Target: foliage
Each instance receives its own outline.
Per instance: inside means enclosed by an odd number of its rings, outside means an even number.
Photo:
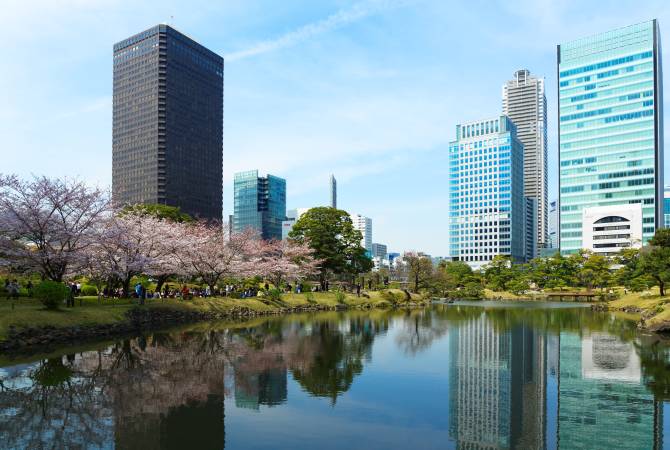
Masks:
[[[403,256],[403,260],[407,268],[408,276],[408,281],[413,284],[413,292],[418,293],[420,289],[427,288],[429,287],[429,283],[433,276],[433,266],[432,261],[429,257],[413,252],[408,252]]]
[[[182,223],[191,223],[195,221],[189,214],[182,212],[179,207],[160,204],[137,204],[133,205],[127,205],[118,213],[121,215],[129,214],[136,215],[144,215],[153,217],[159,219],[166,219],[173,222]]]
[[[276,288],[272,288],[268,290],[266,296],[267,294],[268,299],[275,302],[280,302],[282,294],[280,289]]]
[[[46,280],[41,282],[34,288],[33,293],[34,297],[41,301],[47,309],[57,309],[66,297],[68,294],[68,288],[62,283],[50,280]]]
[[[94,296],[98,294],[98,290],[95,286],[87,285],[86,284],[81,286],[81,295],[88,296]]]
[[[349,214],[344,211],[329,207],[317,207],[309,210],[298,219],[289,235],[290,240],[300,243],[307,243],[313,250],[313,257],[321,262],[319,269],[319,274],[322,287],[331,274],[357,275],[361,273],[367,273],[373,266],[371,259],[366,256],[366,251],[361,245],[362,234],[354,228]]]
[[[305,299],[308,303],[312,304],[317,303],[314,297],[314,294],[310,291],[309,291],[305,293]]]
[[[637,265],[639,275],[645,274],[655,281],[656,285],[658,285],[661,297],[665,295],[665,286],[670,280],[670,229],[657,229],[653,238],[649,241],[649,245],[645,246],[640,250],[639,259]]]
[[[345,304],[346,296],[347,295],[343,292],[338,290],[335,294],[335,298],[338,304]]]

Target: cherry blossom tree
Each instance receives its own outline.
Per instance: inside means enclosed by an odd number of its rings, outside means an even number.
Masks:
[[[200,278],[213,290],[221,279],[227,277],[240,277],[254,275],[256,271],[254,267],[257,233],[250,229],[243,232],[228,234],[228,227],[217,224],[211,225],[204,222],[199,222],[192,225],[186,225],[185,242],[183,249],[179,254],[183,271],[188,274]]]
[[[80,252],[91,242],[89,238],[94,227],[109,212],[109,198],[106,192],[97,188],[89,188],[83,182],[67,179],[52,179],[45,177],[36,177],[28,181],[19,180],[16,176],[0,176],[0,254],[4,260],[19,268],[40,273],[42,278],[61,281],[68,270],[72,270]]]
[[[272,240],[270,241],[257,241],[256,262],[254,266],[257,274],[267,278],[275,287],[279,287],[282,281],[289,280],[296,280],[310,276],[318,273],[321,261],[314,258],[312,249],[306,241],[301,243],[289,240]]]

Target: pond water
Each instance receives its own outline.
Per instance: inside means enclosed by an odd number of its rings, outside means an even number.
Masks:
[[[208,323],[37,357],[6,361],[0,371],[0,448],[349,449],[669,449],[670,351],[660,337],[639,334],[632,322],[580,307],[560,305],[478,303],[434,306],[423,310],[330,312],[262,319],[241,323]]]

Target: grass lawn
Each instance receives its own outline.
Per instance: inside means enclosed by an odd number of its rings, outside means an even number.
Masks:
[[[61,308],[55,311],[46,310],[38,300],[22,297],[12,305],[12,301],[0,297],[0,340],[6,340],[10,325],[18,328],[51,326],[58,327],[70,327],[121,322],[125,320],[125,312],[137,305],[137,300],[119,299],[114,300],[104,299],[99,303],[96,297],[76,297],[74,308]],[[227,298],[196,298],[186,301],[175,299],[146,299],[146,308],[174,308],[205,312],[219,312],[224,313],[236,307],[246,307],[256,311],[272,311],[282,308],[279,304],[266,304],[259,298],[237,299]],[[383,298],[381,292],[368,292],[369,298],[346,294],[344,305],[352,307],[367,305],[374,307],[389,307],[389,302]],[[307,294],[286,293],[282,295],[282,303],[287,307],[308,306]],[[319,293],[311,293],[315,305],[323,305],[331,307],[338,305],[336,292]],[[421,297],[412,294],[412,301],[421,301]],[[392,290],[399,296],[404,296],[400,290]]]
[[[640,314],[646,318],[646,326],[651,329],[656,329],[664,324],[670,323],[670,307],[667,306],[670,304],[670,295],[660,296],[658,288],[654,286],[651,290],[643,292],[630,292],[609,303],[610,310],[621,310],[633,308],[638,308],[641,310]]]

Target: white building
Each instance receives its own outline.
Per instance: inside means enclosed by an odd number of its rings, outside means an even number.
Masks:
[[[582,211],[582,236],[583,248],[604,255],[610,255],[618,253],[622,248],[637,247],[642,247],[642,204],[626,204],[585,208]]]
[[[367,251],[372,256],[372,221],[370,218],[363,216],[359,214],[352,214],[351,218],[355,229],[361,232],[362,236],[361,244]]]
[[[307,212],[311,208],[297,208],[295,209],[287,210],[286,215],[286,220],[282,221],[282,240],[287,239],[288,235],[292,230],[293,226],[300,217]]]

